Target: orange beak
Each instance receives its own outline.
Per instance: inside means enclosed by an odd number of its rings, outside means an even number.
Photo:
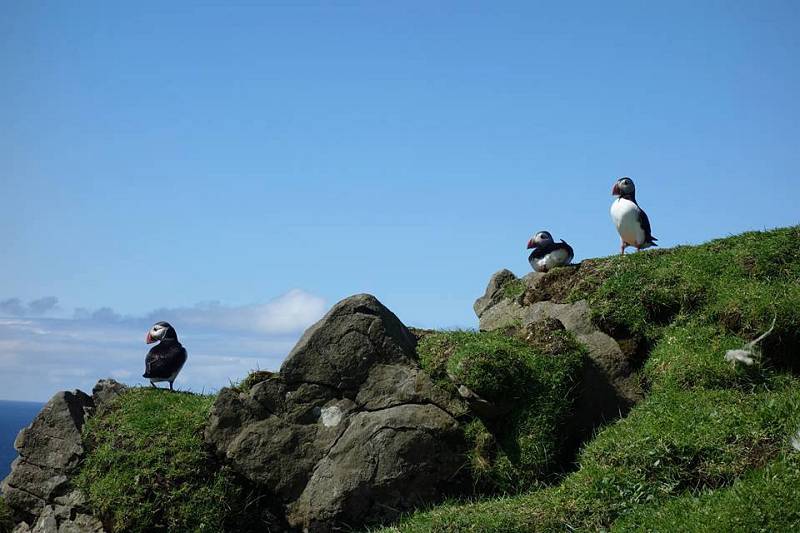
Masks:
[[[528,240],[527,249],[531,249],[535,247],[535,244],[533,239]]]
[[[620,196],[621,194],[619,187],[617,183],[615,183],[612,189],[612,195],[615,196]]]
[[[146,336],[146,344],[150,344],[156,341],[151,337],[149,330]]]

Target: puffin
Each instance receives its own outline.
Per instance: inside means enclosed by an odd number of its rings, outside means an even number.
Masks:
[[[145,358],[146,368],[143,377],[149,379],[152,386],[157,388],[154,383],[168,381],[171,392],[173,389],[173,383],[187,360],[187,352],[178,340],[175,329],[167,322],[160,321],[154,324],[146,335],[146,343],[151,344],[155,342],[160,342],[150,350]]]
[[[546,272],[554,267],[566,265],[570,263],[574,257],[574,252],[571,246],[561,239],[561,243],[555,243],[551,234],[547,231],[538,231],[528,242],[527,248],[533,250],[528,259],[531,266],[537,272]]]
[[[611,205],[610,213],[613,221],[621,238],[621,254],[624,255],[626,247],[632,246],[639,250],[655,246],[657,239],[651,233],[650,222],[646,214],[637,203],[635,196],[635,184],[629,177],[625,176],[617,180],[612,189],[612,195],[618,197]]]

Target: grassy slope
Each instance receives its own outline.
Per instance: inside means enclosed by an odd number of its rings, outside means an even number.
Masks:
[[[202,431],[214,397],[147,389],[134,389],[118,397],[108,411],[90,419],[83,432],[90,449],[76,484],[87,493],[91,509],[116,531],[211,531],[238,530],[238,524],[259,524],[257,504],[247,509],[252,497],[228,469],[219,467],[203,446]]]
[[[572,299],[589,298],[597,323],[607,330],[646,341],[653,348],[641,372],[651,392],[626,418],[605,428],[581,450],[579,469],[556,486],[518,496],[467,503],[456,502],[412,515],[392,529],[403,531],[531,531],[612,529],[622,531],[796,530],[800,525],[800,497],[796,491],[800,461],[788,441],[800,424],[800,381],[795,376],[800,335],[800,226],[763,233],[755,232],[696,246],[596,260],[583,278],[574,281]],[[732,366],[723,359],[726,349],[739,347],[767,329],[776,315],[775,332],[763,342],[763,355],[754,367]]]

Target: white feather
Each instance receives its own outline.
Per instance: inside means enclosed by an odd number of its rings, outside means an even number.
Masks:
[[[800,430],[799,430],[791,437],[790,442],[792,446],[796,451],[800,451]]]
[[[740,362],[748,366],[753,365],[754,361],[753,356],[754,354],[750,351],[742,349],[735,349],[733,350],[728,350],[725,355],[725,360],[732,363],[735,367],[736,362]]]
[[[563,249],[558,249],[547,254],[541,258],[535,259],[531,259],[530,263],[533,269],[537,272],[546,272],[554,267],[567,264],[571,258],[567,250]]]
[[[757,345],[765,338],[771,334],[776,323],[777,313],[775,313],[770,328],[756,339],[744,345],[742,349],[737,349],[727,350],[725,356],[725,360],[731,362],[734,367],[738,361],[749,366],[754,364],[754,358],[760,356],[760,351]]]
[[[612,204],[610,211],[611,217],[622,240],[627,244],[638,247],[643,245],[646,237],[644,230],[641,226],[639,219],[640,208],[633,202],[623,198],[618,198]]]

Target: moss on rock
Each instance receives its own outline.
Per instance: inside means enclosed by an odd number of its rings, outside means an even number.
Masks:
[[[261,507],[256,498],[231,471],[217,463],[205,450],[202,433],[214,397],[152,389],[133,389],[122,394],[105,410],[89,420],[84,429],[84,438],[89,450],[76,484],[86,493],[91,511],[115,531],[193,531],[258,530],[264,527]]]
[[[498,332],[451,331],[431,334],[421,340],[418,349],[423,367],[441,384],[452,389],[460,385],[498,409],[502,416],[474,420],[466,428],[466,435],[471,443],[469,460],[476,482],[483,487],[501,492],[512,493],[530,489],[557,469],[568,438],[568,420],[573,411],[577,385],[584,363],[584,352],[565,331],[553,332],[568,349],[556,355],[546,353],[513,336]]]

